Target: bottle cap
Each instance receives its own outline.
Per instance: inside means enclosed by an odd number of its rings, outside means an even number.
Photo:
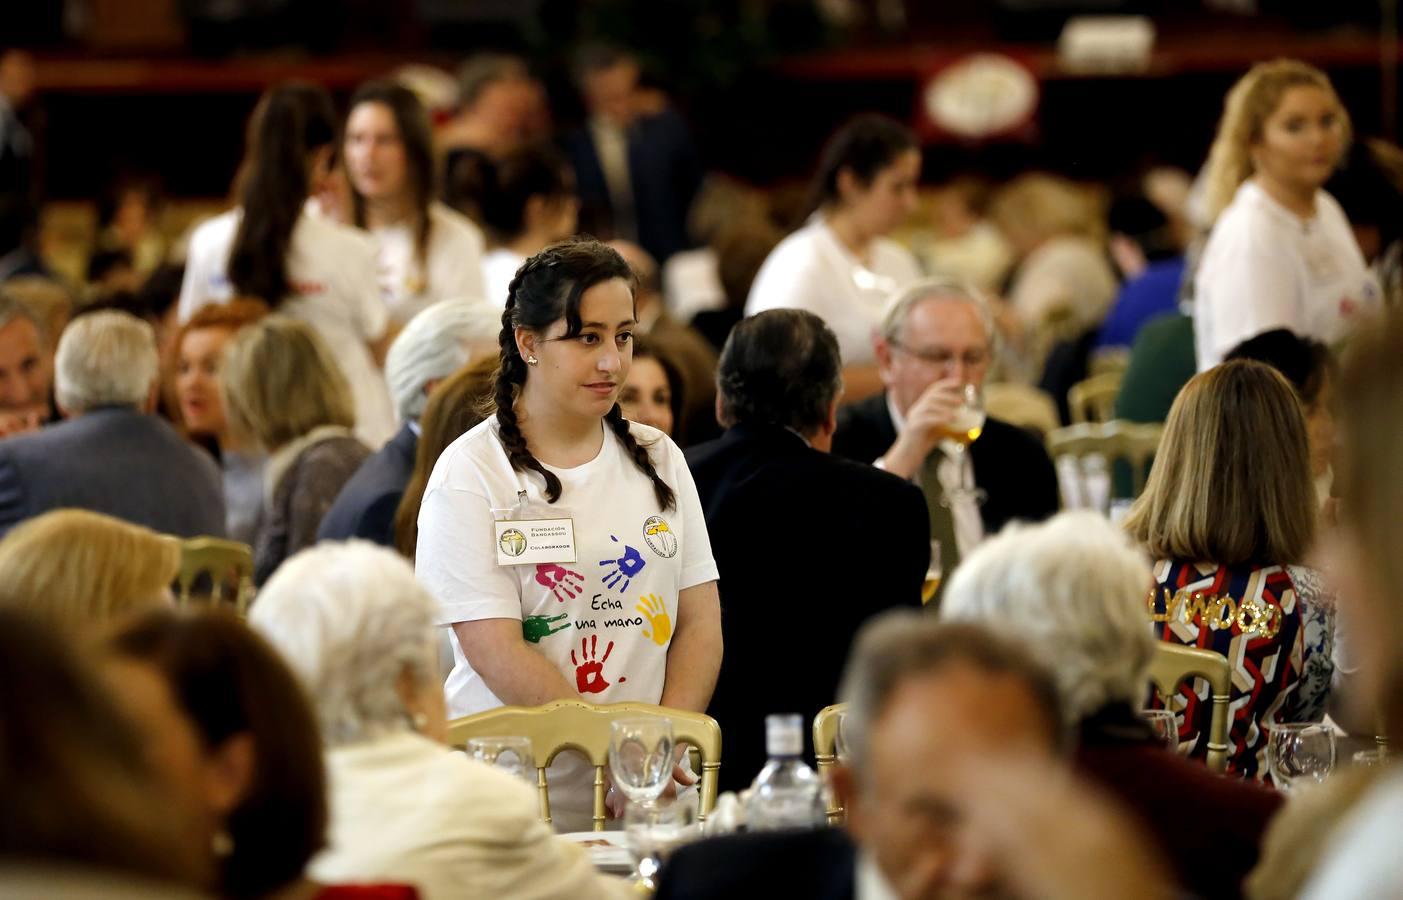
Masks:
[[[797,714],[775,714],[766,717],[766,748],[769,756],[802,756],[804,747],[802,717]]]

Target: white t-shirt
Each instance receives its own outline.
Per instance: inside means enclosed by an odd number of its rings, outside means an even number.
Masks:
[[[505,308],[511,282],[520,266],[524,263],[526,258],[507,248],[500,247],[490,251],[484,256],[482,265],[487,301],[498,308]]]
[[[429,208],[430,229],[426,251],[427,279],[416,258],[414,233],[411,223],[401,223],[369,230],[378,245],[378,281],[392,320],[402,324],[433,303],[447,299],[479,300],[485,297],[482,264],[484,240],[480,229],[471,220],[442,204],[435,202]]]
[[[1345,216],[1335,199],[1323,190],[1316,193],[1316,217],[1305,222],[1268,196],[1253,180],[1244,182],[1212,228],[1195,279],[1194,327],[1198,368],[1201,372],[1217,364],[1240,342],[1272,329],[1285,328],[1330,344],[1343,338],[1358,317],[1381,307],[1381,292],[1362,255]]]
[[[634,701],[655,704],[662,698],[668,652],[680,591],[718,579],[697,491],[681,450],[660,431],[631,422],[632,434],[649,452],[660,476],[676,492],[676,509],[660,509],[650,480],[639,471],[608,428],[596,458],[571,470],[549,467],[562,481],[560,501],[548,504],[540,475],[512,470],[494,416],[471,430],[445,449],[429,478],[419,514],[416,574],[440,603],[440,625],[497,618],[522,620],[524,637],[576,686],[582,699],[595,703]],[[575,563],[498,566],[493,510],[509,510],[514,518],[573,518],[577,554]],[[550,770],[555,824],[588,827],[590,770],[567,762]],[[449,716],[459,717],[503,705],[468,663],[458,640],[453,641],[455,665],[445,684]],[[518,511],[518,491],[526,491],[525,511]]]
[[[355,435],[372,447],[379,447],[393,435],[397,427],[386,384],[367,345],[383,337],[389,318],[376,283],[376,249],[373,240],[365,233],[304,213],[294,227],[286,266],[295,292],[276,307],[278,312],[302,320],[318,332],[340,364],[354,395],[357,420]],[[183,323],[204,305],[228,302],[235,294],[227,275],[227,263],[242,212],[235,208],[203,223],[191,235],[178,312]]]
[[[821,317],[836,334],[844,366],[867,365],[875,362],[872,338],[888,301],[898,291],[920,279],[922,274],[913,255],[899,244],[880,237],[872,243],[870,269],[852,254],[822,219],[816,219],[785,238],[767,257],[754,280],[744,311],[747,316],[769,309],[784,308],[804,309]]]

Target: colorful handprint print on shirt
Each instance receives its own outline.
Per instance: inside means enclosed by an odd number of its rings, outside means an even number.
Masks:
[[[575,651],[571,649],[571,661],[576,667],[577,689],[580,694],[601,693],[611,684],[603,677],[603,665],[607,660],[614,646],[614,642],[609,640],[602,657],[597,657],[597,634],[581,640],[580,656],[583,660],[577,659]],[[619,678],[621,683],[627,679]]]
[[[656,595],[649,594],[641,597],[635,609],[647,618],[651,633],[646,627],[643,631],[643,635],[659,646],[665,646],[670,639],[672,627],[669,614],[663,600]]]
[[[582,575],[553,563],[543,563],[536,566],[535,581],[550,590],[559,603],[580,596],[583,590],[584,580]]]
[[[567,612],[548,617],[539,615],[530,616],[522,620],[523,634],[524,640],[533,643],[539,643],[543,638],[562,630],[568,629],[570,625],[568,621],[564,624],[554,628],[550,627],[555,622],[568,619]]]
[[[624,554],[618,558],[601,561],[598,565],[609,568],[604,574],[603,579],[605,586],[611,589],[617,588],[620,593],[626,591],[633,577],[637,576],[645,566],[645,561],[640,552],[631,546],[624,545]],[[618,538],[611,535],[611,541],[618,542]]]

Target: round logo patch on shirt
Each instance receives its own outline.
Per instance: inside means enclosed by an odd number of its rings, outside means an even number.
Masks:
[[[662,558],[671,558],[675,556],[678,548],[677,540],[666,520],[659,516],[651,516],[644,523],[644,539],[651,550]]]
[[[513,528],[503,531],[499,539],[499,545],[503,553],[512,557],[519,557],[525,552],[527,545],[525,535],[519,530]]]

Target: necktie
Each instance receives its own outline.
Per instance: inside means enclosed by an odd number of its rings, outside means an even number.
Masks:
[[[937,605],[950,575],[958,564],[960,558],[952,511],[945,501],[944,488],[939,478],[938,469],[946,457],[938,447],[929,454],[923,464],[920,474],[920,483],[927,503],[932,540],[939,542],[940,548],[942,579],[940,589],[929,605]]]

